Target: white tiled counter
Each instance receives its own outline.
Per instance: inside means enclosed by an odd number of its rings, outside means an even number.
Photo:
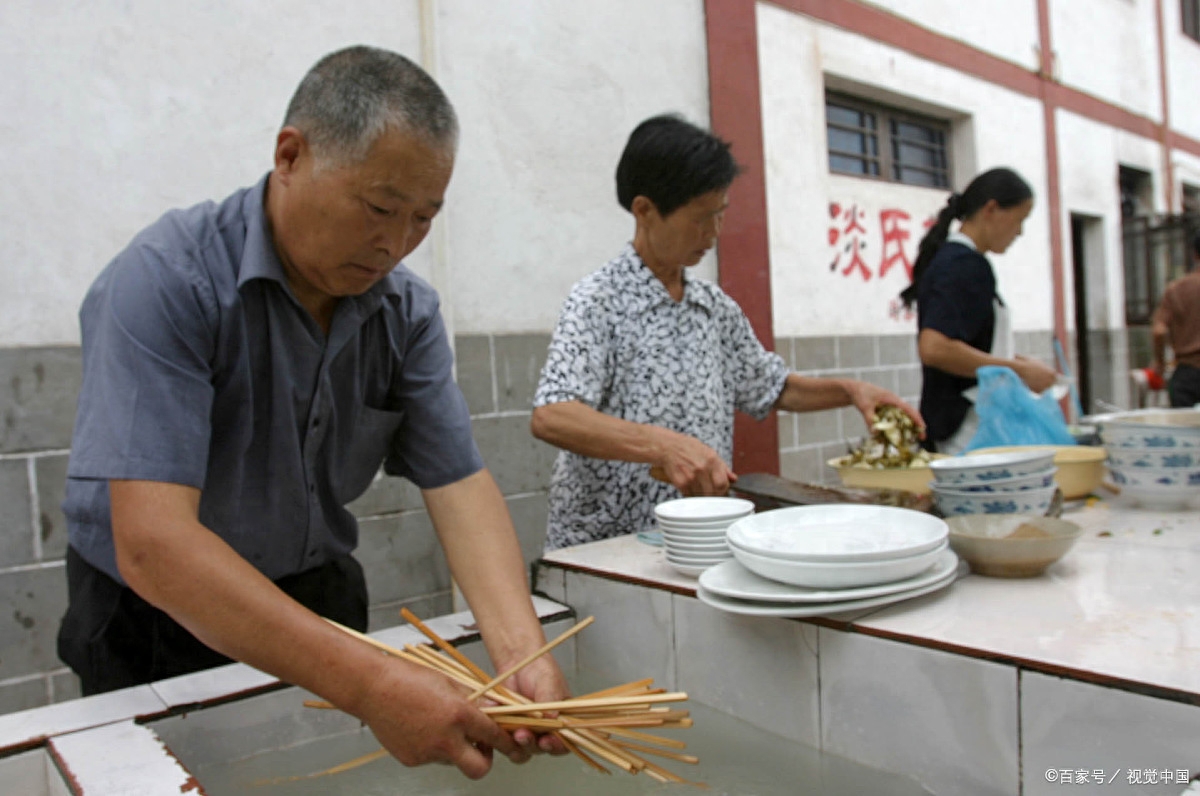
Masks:
[[[826,752],[911,777],[938,795],[972,794],[1117,793],[1180,794],[1200,768],[1200,511],[1154,512],[1114,499],[1070,507],[1063,517],[1082,525],[1085,533],[1068,555],[1037,578],[1010,580],[967,574],[943,591],[882,608],[803,621],[723,614],[695,600],[695,580],[673,572],[658,549],[627,536],[548,553],[539,570],[538,588],[583,615],[597,614],[595,630],[579,640],[579,657],[611,676],[653,676],[712,706],[733,705],[744,719]]]

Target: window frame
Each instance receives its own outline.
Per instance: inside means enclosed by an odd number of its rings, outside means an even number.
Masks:
[[[1180,0],[1180,7],[1181,29],[1183,35],[1200,44],[1200,0]]]
[[[944,190],[950,188],[952,169],[951,122],[876,102],[842,92],[826,89],[825,94],[826,166],[831,174],[869,179],[896,184]],[[906,163],[896,158],[895,153],[898,135],[895,131],[898,124],[909,124],[928,129],[939,135],[940,141],[934,145],[908,139],[906,143],[929,148],[941,156],[944,166],[931,168],[923,164]],[[831,128],[874,137],[875,154],[840,151],[832,148],[829,135]],[[830,105],[872,115],[874,119],[874,127],[852,127],[831,121],[828,109]],[[835,156],[853,158],[878,167],[878,174],[836,169],[830,161]],[[933,175],[932,184],[902,180],[897,174],[897,167],[915,170]]]

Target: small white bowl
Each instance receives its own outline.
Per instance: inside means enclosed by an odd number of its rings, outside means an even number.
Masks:
[[[1058,469],[1052,466],[1048,469],[1032,474],[1003,479],[998,479],[987,481],[975,481],[964,483],[944,486],[939,483],[936,488],[945,492],[956,491],[979,493],[999,493],[1049,487],[1055,483],[1055,475]]]
[[[723,539],[717,542],[709,543],[701,543],[681,542],[669,539],[664,539],[664,546],[668,552],[677,552],[685,555],[694,554],[705,554],[715,552],[728,551],[728,545]]]
[[[970,454],[935,460],[929,464],[936,480],[932,486],[935,490],[938,486],[958,486],[979,484],[1031,475],[1053,468],[1054,451],[1038,449],[1000,453]]]
[[[712,566],[716,566],[724,562],[719,562],[715,564],[689,565],[667,561],[669,566],[679,573],[687,577],[693,578],[697,578]]]
[[[947,542],[942,542],[937,548],[914,555],[901,558],[850,562],[816,563],[808,561],[783,559],[757,555],[731,544],[732,555],[746,568],[763,577],[785,583],[812,588],[846,588],[887,583],[911,577],[929,568],[947,547]]]
[[[663,502],[657,505],[654,512],[660,523],[694,526],[698,524],[703,526],[713,522],[723,520],[727,523],[753,512],[754,504],[750,501],[738,498],[722,497],[686,497]]]
[[[935,483],[933,492],[937,506],[946,517],[974,514],[1029,514],[1037,516],[1045,515],[1051,504],[1057,489],[1056,485],[1041,488],[1020,490],[1001,493],[981,493],[941,489]]]

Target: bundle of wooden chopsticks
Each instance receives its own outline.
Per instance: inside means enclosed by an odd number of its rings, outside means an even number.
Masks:
[[[493,678],[405,608],[400,614],[431,641],[435,648],[422,644],[407,644],[402,651],[327,619],[335,627],[393,656],[440,673],[471,690],[470,700],[482,698],[492,701],[480,709],[509,732],[523,727],[542,734],[548,732],[558,737],[566,748],[593,768],[606,774],[612,773],[597,758],[632,774],[643,772],[660,782],[695,784],[646,759],[643,754],[695,765],[699,758],[677,751],[687,747],[683,741],[645,732],[645,728],[686,728],[693,724],[688,711],[662,706],[666,703],[687,700],[687,694],[653,687],[652,679],[636,681],[561,701],[537,703],[501,685],[518,671],[591,624],[595,618],[590,616],[506,671]],[[306,707],[332,708],[328,702],[306,701]],[[382,755],[378,753],[362,758],[363,763]]]

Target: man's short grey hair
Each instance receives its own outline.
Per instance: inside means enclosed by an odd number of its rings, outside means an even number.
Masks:
[[[452,150],[457,144],[458,122],[452,105],[437,83],[418,65],[398,53],[366,46],[354,46],[328,54],[315,64],[302,80],[290,102],[284,120],[284,126],[294,126],[302,132],[318,158],[353,164],[364,158],[372,145],[388,129],[396,128],[413,133]]]

